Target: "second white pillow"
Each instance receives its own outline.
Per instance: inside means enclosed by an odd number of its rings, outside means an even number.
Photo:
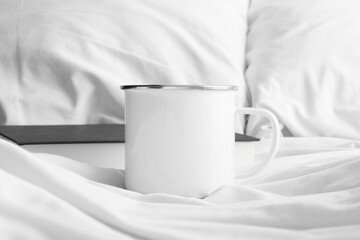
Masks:
[[[295,0],[291,1],[285,0],[253,0],[249,12],[249,26],[246,75],[251,94],[252,104],[256,107],[262,107],[272,110],[284,125],[283,134],[287,136],[322,136],[351,138],[360,139],[360,33],[360,1],[356,0]],[[267,123],[257,118],[250,118],[247,132],[259,135],[263,126]]]

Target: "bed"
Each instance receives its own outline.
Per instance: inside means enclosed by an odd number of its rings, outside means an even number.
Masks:
[[[123,189],[124,179],[122,170],[96,168],[92,167],[92,179],[96,176],[98,181],[90,180],[88,174],[81,174],[81,169],[88,169],[88,165],[77,163],[77,172],[57,165],[53,155],[42,154],[34,155],[6,141],[0,141],[0,149],[2,156],[0,176],[1,180],[0,217],[2,239],[356,239],[360,237],[360,209],[359,198],[360,142],[351,140],[336,138],[284,138],[278,156],[266,170],[259,175],[224,186],[204,199],[186,198],[163,194],[154,194],[144,195]]]
[[[186,0],[182,1],[162,0],[66,0],[59,2],[48,0],[0,0],[0,125],[115,124],[124,123],[124,97],[119,87],[126,84],[151,84],[238,85],[236,106],[264,107],[276,115],[282,127],[280,148],[275,158],[265,170],[252,177],[239,179],[218,189],[204,199],[188,198],[166,194],[142,194],[126,190],[124,186],[124,172],[118,161],[101,168],[101,156],[93,166],[70,158],[44,153],[32,153],[10,142],[0,139],[0,239],[261,239],[360,239],[360,92],[359,75],[360,53],[359,0],[276,0],[272,1],[260,0]],[[255,159],[260,159],[272,133],[271,129],[263,119],[251,117],[237,120],[237,131],[261,138]]]

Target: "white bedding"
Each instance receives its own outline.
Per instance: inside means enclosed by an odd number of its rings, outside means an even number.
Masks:
[[[248,0],[181,0],[58,0],[0,0],[0,124],[16,125],[83,124],[124,123],[124,92],[120,90],[120,85],[136,84],[225,85],[238,85],[237,102],[238,106],[246,106],[246,88],[243,74],[247,25]],[[239,124],[239,131],[243,127]]]
[[[252,107],[262,107],[272,111],[284,125],[283,132],[284,136],[307,137],[311,136],[336,137],[359,139],[360,133],[360,83],[359,79],[360,71],[360,26],[360,0],[354,0],[266,0],[252,0],[248,13],[248,29],[246,54],[247,64],[246,75]],[[252,136],[260,135],[261,128],[268,123],[263,120],[252,115],[247,123],[247,133]]]
[[[143,195],[105,184],[104,182],[119,186],[123,184],[122,170],[107,170],[91,167],[101,175],[113,177],[99,183],[29,153],[10,143],[0,140],[0,235],[2,240],[9,239],[360,239],[360,141],[331,138],[284,138],[278,156],[266,171],[256,176],[246,179],[239,179],[233,184],[224,186],[205,199],[189,199],[162,194]]]

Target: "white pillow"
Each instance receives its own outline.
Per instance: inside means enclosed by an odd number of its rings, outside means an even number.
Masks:
[[[247,48],[247,62],[246,77],[251,94],[252,106],[263,107],[274,111],[285,127],[283,133],[287,136],[318,136],[339,137],[359,139],[360,135],[360,0],[270,0],[252,0],[248,15],[249,29]],[[261,134],[261,128],[267,124],[262,119],[250,118],[248,125],[248,132],[257,135]]]
[[[34,0],[30,1],[0,0],[0,124],[73,124],[96,123],[122,123],[124,119],[124,94],[120,89],[120,85],[131,84],[169,84],[236,85],[240,87],[237,98],[238,105],[245,105],[244,58],[248,0],[67,0]]]

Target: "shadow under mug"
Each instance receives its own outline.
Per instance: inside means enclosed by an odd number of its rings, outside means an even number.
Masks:
[[[275,116],[269,110],[257,108],[235,108],[235,100],[236,86],[208,86],[186,85],[128,85],[120,87],[125,91],[126,106],[125,111],[125,184],[127,189],[143,193],[166,193],[189,197],[202,198],[207,196],[220,187],[233,181],[235,177],[235,172],[233,155],[235,143],[234,135],[235,129],[235,114],[252,114],[261,115],[269,119],[273,130],[271,145],[267,157],[262,161],[254,166],[236,173],[236,177],[247,177],[256,174],[265,168],[274,157],[278,148],[280,135],[279,124]]]

